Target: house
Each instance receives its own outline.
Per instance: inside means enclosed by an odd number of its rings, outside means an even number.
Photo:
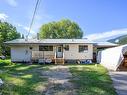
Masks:
[[[11,47],[11,61],[14,62],[42,62],[46,60],[49,62],[51,61],[52,62],[56,64],[64,64],[66,62],[82,60],[89,59],[93,60],[93,46],[94,42],[89,41],[86,39],[41,39],[43,40],[31,39],[26,40],[24,39],[18,39],[10,41],[4,43],[8,45]]]
[[[115,70],[113,71],[120,70],[127,70],[127,45],[124,45],[120,46],[107,49],[104,50],[99,52],[98,54],[98,58],[96,59],[98,59],[100,64],[101,64],[105,67],[110,70]]]
[[[94,42],[90,41],[87,39],[44,39],[40,40],[36,39],[27,39],[29,40],[21,39],[18,39],[10,41],[4,43],[8,45],[11,47],[11,61],[14,62],[43,62],[45,61],[50,63],[51,62],[55,63],[56,64],[62,64],[66,63],[75,62],[88,59],[93,60],[93,62],[96,62],[96,56],[98,52],[99,51],[104,49],[114,47],[119,45],[107,42]]]

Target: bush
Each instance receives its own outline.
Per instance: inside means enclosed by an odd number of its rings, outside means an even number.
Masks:
[[[11,60],[4,60],[0,59],[0,66],[4,66],[11,65],[12,64]]]

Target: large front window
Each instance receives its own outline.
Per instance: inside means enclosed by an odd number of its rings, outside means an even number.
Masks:
[[[39,47],[39,51],[53,51],[53,46],[46,46],[40,45]]]
[[[79,45],[79,52],[83,52],[88,51],[88,45]]]

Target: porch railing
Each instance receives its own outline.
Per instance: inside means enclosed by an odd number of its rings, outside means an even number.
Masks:
[[[45,53],[47,52],[45,51],[32,51],[32,60],[34,61],[38,61],[38,59],[51,59],[53,63],[54,61],[56,65],[57,64],[64,64],[64,52],[62,58],[57,58],[56,55],[57,55],[55,51],[54,54]]]
[[[45,51],[32,51],[32,59],[34,60],[39,59],[43,58],[41,59],[47,59],[45,58],[50,59],[54,59],[55,58],[55,54],[46,54]]]

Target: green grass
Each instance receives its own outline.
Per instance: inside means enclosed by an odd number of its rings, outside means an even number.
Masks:
[[[2,95],[42,95],[42,93],[47,85],[48,82],[47,79],[42,76],[41,72],[45,71],[43,70],[48,70],[50,66],[48,65],[35,65],[17,64],[11,63],[10,60],[0,60],[0,78],[5,82],[3,87],[4,88],[0,89],[0,94],[2,91]],[[74,83],[76,91],[77,91],[78,95],[116,95],[116,93],[112,85],[112,82],[110,78],[106,69],[99,65],[98,66],[92,65],[66,65],[70,67],[70,72],[72,73],[73,77],[71,81],[72,82]]]
[[[99,65],[98,66],[92,65],[80,65],[74,66],[73,64],[70,68],[71,74],[72,72],[73,77],[71,81],[75,84],[77,93],[79,94],[77,95],[117,95],[114,88],[113,87],[112,82],[108,74],[107,70],[103,67]]]
[[[47,66],[39,65],[32,65],[18,64],[6,65],[0,64],[0,70],[1,70],[0,74],[0,78],[5,82],[3,87],[4,88],[0,89],[0,92],[2,92],[2,95],[42,95],[42,91],[44,90],[46,84],[47,79],[43,78],[43,75],[42,77],[41,73],[43,70],[47,70],[48,68]],[[5,59],[4,61],[6,61]]]

